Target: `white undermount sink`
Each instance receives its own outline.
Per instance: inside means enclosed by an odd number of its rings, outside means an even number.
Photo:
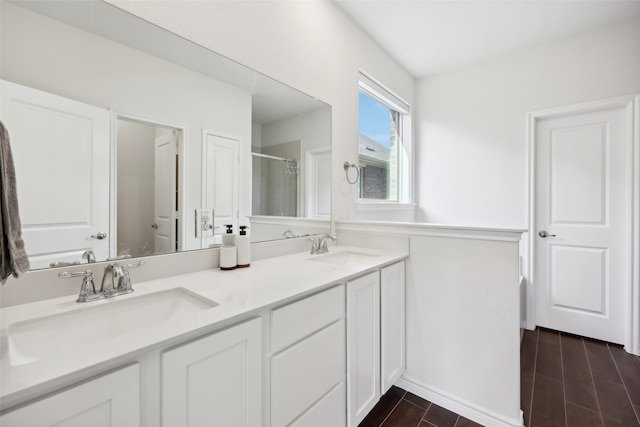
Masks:
[[[357,265],[372,260],[380,255],[363,252],[347,250],[348,251],[331,252],[311,257],[310,260],[345,267]]]
[[[13,366],[23,365],[44,359],[53,354],[73,352],[77,348],[103,341],[116,339],[120,336],[171,321],[189,314],[215,307],[217,303],[197,295],[183,288],[174,289],[120,299],[116,298],[89,303],[80,309],[18,322],[10,324],[7,329],[9,363]]]

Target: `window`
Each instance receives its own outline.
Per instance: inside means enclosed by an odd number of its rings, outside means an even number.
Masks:
[[[360,176],[358,192],[360,200],[395,203],[410,203],[410,155],[410,126],[409,105],[400,98],[366,75],[361,73],[359,85],[358,153],[358,159]]]

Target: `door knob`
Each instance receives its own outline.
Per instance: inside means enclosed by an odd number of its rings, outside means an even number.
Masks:
[[[543,230],[539,232],[538,235],[543,238],[550,237],[556,237],[556,235],[554,234],[549,234],[547,231]]]
[[[108,235],[104,232],[100,232],[95,235],[91,235],[91,238],[95,238],[99,240],[102,240],[106,238],[107,236]]]

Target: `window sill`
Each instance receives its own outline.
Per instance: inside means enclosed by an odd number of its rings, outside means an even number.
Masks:
[[[380,201],[372,200],[368,200],[358,199],[356,203],[356,211],[406,211],[415,209],[416,205],[415,203],[403,203]]]

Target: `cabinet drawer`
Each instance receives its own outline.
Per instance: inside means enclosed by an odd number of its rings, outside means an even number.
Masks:
[[[324,427],[328,426],[337,427],[342,427],[346,426],[346,385],[344,381],[332,390],[310,409],[298,419],[289,426],[294,427]]]
[[[301,414],[306,411],[337,385],[345,380],[346,373],[345,348],[345,320],[340,320],[308,338],[285,350],[271,358],[271,426],[278,426],[288,425]]]
[[[344,317],[345,313],[344,285],[340,285],[328,290],[277,309],[271,311],[271,349],[274,353],[317,331],[335,321]]]

